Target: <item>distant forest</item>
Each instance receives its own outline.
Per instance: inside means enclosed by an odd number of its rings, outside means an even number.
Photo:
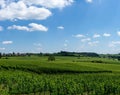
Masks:
[[[61,52],[53,53],[41,53],[43,52],[37,53],[14,53],[16,52],[10,53],[0,53],[0,58],[3,57],[8,57],[17,56],[15,57],[20,56],[30,56],[28,57],[33,56],[51,56],[49,55],[58,56],[67,56],[80,57],[98,57],[107,58],[116,59],[120,60],[120,54],[99,54],[92,52],[75,52],[63,51],[59,51]]]

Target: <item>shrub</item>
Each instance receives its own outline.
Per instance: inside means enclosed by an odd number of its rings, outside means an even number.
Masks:
[[[48,58],[48,61],[55,61],[55,57],[52,55],[51,54]]]
[[[100,60],[92,60],[94,61],[90,61],[93,63],[104,63]]]

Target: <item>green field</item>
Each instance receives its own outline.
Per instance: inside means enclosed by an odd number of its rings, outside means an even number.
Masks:
[[[48,57],[46,56],[39,57],[37,56],[32,56],[30,57],[27,56],[23,57],[8,57],[8,59],[4,58],[0,59],[0,95],[120,95],[120,62],[116,60],[104,58],[86,57],[71,57],[57,56],[55,57],[56,61],[48,61]]]

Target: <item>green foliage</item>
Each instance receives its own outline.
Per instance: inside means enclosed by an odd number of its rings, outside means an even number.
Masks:
[[[93,60],[90,62],[95,63],[104,63],[100,60]]]
[[[120,57],[118,57],[118,61],[120,61]]]
[[[78,57],[76,56],[80,57],[78,56],[91,57],[99,57],[99,54],[91,52],[72,52],[63,51],[59,52],[53,55],[66,56],[75,56]]]
[[[0,85],[0,95],[9,95],[8,87],[3,83],[1,84]]]
[[[52,55],[51,54],[48,58],[48,61],[55,61],[55,57]]]
[[[7,94],[14,95],[20,95],[26,94],[30,95],[33,93],[36,95],[38,94],[43,95],[44,92],[44,95],[85,95],[83,94],[90,95],[120,95],[120,75],[116,74],[91,74],[93,75],[87,74],[64,74],[50,75],[44,74],[40,75],[24,72],[20,71],[12,72],[14,71],[9,72],[3,71],[1,72],[0,73],[0,84],[5,86],[4,87],[8,89],[6,90],[2,90],[0,91],[4,91],[2,95],[9,95]],[[12,74],[9,74],[10,73]]]
[[[56,56],[56,61],[49,61],[48,63],[48,56],[44,56],[40,57],[32,56],[31,57],[27,56],[25,57],[8,57],[8,59],[2,58],[0,61],[0,95],[51,95],[120,95],[120,62],[110,59],[102,58],[82,57],[81,56],[79,60],[78,57],[66,57]],[[103,63],[98,64],[100,60]]]
[[[2,58],[2,54],[0,52],[0,60]]]

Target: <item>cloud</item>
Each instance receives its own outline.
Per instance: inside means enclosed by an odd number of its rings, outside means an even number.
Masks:
[[[30,5],[39,5],[46,8],[57,8],[61,9],[72,4],[74,1],[75,0],[22,0],[25,4]]]
[[[68,44],[66,43],[62,44],[64,45],[64,50],[68,50]]]
[[[5,48],[1,48],[0,46],[0,50],[5,50]]]
[[[91,46],[98,46],[96,45],[100,42],[98,41],[92,41],[94,42],[89,42],[87,43]]]
[[[73,0],[0,0],[0,20],[34,20],[32,19],[37,20],[44,20],[51,16],[52,14],[51,10],[49,9],[53,8],[57,8],[61,9],[72,4],[75,1]]]
[[[81,39],[81,42],[86,42],[92,40],[89,38],[84,38],[86,39]]]
[[[99,34],[95,34],[94,33],[93,38],[99,38],[101,36]]]
[[[2,9],[5,5],[5,0],[0,0],[0,6]]]
[[[32,28],[29,28],[29,31],[46,31],[44,32],[48,31],[48,28],[40,24],[32,23],[31,23],[28,25]]]
[[[94,1],[92,0],[86,0],[87,3],[92,3]]]
[[[46,19],[53,14],[47,9],[42,7],[33,6],[29,6],[25,5],[25,3],[21,1],[17,1],[19,2],[14,3],[16,2],[13,2],[7,5],[3,8],[0,9],[0,20],[13,20],[17,19],[22,20],[27,20],[31,19],[42,20]]]
[[[3,27],[1,25],[0,27],[0,31],[3,31]]]
[[[109,47],[117,47],[115,46],[120,45],[120,41],[113,41],[109,43]]]
[[[43,45],[40,43],[35,43],[32,45],[40,47]]]
[[[63,45],[65,50],[66,48],[67,50],[68,44],[69,46],[69,41],[67,40],[65,40]]]
[[[69,41],[67,40],[65,40],[65,43],[69,43]]]
[[[21,26],[13,25],[14,26],[9,26],[8,29],[13,29],[25,31],[29,31],[29,28],[25,26]]]
[[[108,33],[104,33],[103,36],[106,37],[110,37],[112,35]]]
[[[118,36],[120,36],[120,31],[117,31]]]
[[[7,45],[8,44],[12,44],[14,42],[12,41],[4,41],[1,43]]]
[[[57,29],[63,30],[65,28],[62,26],[58,26]]]
[[[40,24],[35,23],[31,23],[27,26],[16,26],[18,25],[9,26],[8,29],[14,29],[18,30],[31,32],[34,31],[44,31],[44,32],[48,31],[48,28]]]
[[[85,37],[85,36],[81,34],[76,34],[78,35],[72,35],[77,38],[81,38]]]

